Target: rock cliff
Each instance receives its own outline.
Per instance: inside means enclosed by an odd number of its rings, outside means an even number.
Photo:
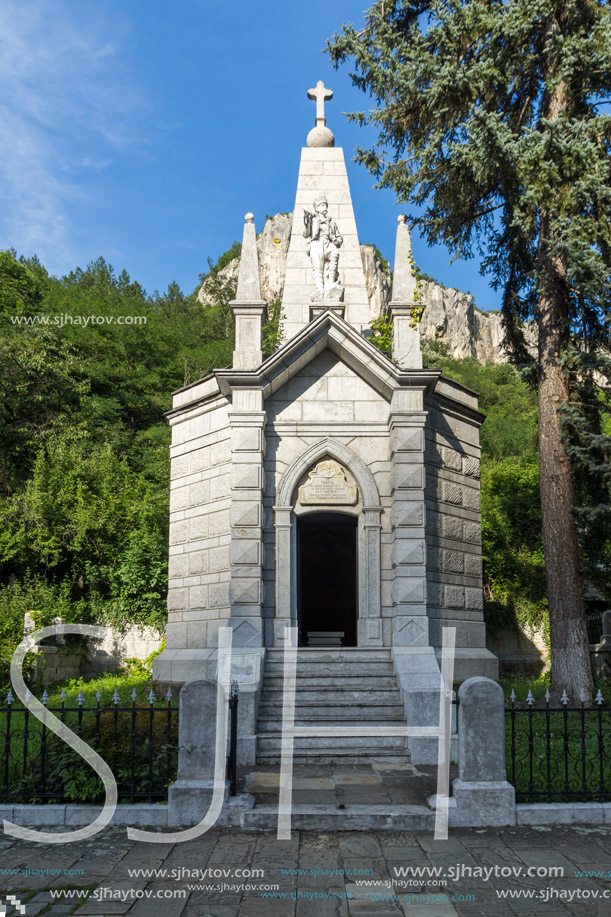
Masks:
[[[445,345],[450,356],[457,359],[472,357],[483,363],[507,362],[507,357],[503,344],[503,331],[500,314],[493,312],[483,312],[476,308],[472,296],[430,281],[423,281],[422,300],[424,308],[420,326],[421,339],[439,342]],[[292,213],[280,213],[268,219],[257,239],[262,297],[269,303],[282,298],[292,219]],[[391,279],[390,268],[373,245],[360,245],[372,320],[383,314],[391,295]],[[225,280],[237,278],[239,258],[235,258],[218,273]],[[534,328],[527,325],[525,332],[527,347],[534,350],[536,343]],[[205,281],[199,292],[199,300],[205,304],[210,302]]]

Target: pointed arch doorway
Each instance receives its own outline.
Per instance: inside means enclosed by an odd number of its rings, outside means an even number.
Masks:
[[[377,647],[385,645],[381,614],[381,517],[383,509],[373,476],[364,462],[342,443],[329,436],[307,448],[282,474],[276,493],[276,502],[273,508],[276,547],[275,560],[275,612],[270,645],[284,646],[286,627],[299,625],[299,581],[297,551],[299,519],[318,514],[322,515],[324,511],[302,512],[297,505],[298,491],[300,483],[317,462],[329,458],[338,462],[348,469],[362,496],[362,502],[355,506],[351,515],[354,520],[356,543],[358,586],[356,590],[357,610],[357,639],[349,645]],[[344,514],[329,507],[330,515]]]
[[[301,646],[356,646],[358,611],[357,519],[356,515],[337,512],[316,512],[300,515],[297,520],[297,599],[299,642]]]

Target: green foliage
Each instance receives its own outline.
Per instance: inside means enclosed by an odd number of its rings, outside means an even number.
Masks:
[[[537,452],[537,405],[535,392],[521,378],[516,369],[508,364],[481,364],[473,359],[454,360],[448,356],[447,345],[427,341],[423,349],[423,363],[428,368],[442,368],[444,375],[479,393],[480,409],[487,415],[480,433],[482,448],[481,481],[482,522],[482,546],[486,621],[492,633],[508,626],[523,629],[542,628],[545,633],[548,626],[545,571],[541,533],[541,514]]]
[[[571,400],[560,408],[567,451],[572,461],[575,482],[576,502],[575,512],[579,523],[581,557],[589,592],[601,612],[611,605],[611,385],[604,387],[596,383],[596,376],[605,371],[608,381],[611,377],[611,360],[602,353],[592,354],[572,344],[563,355],[563,366],[570,380]]]
[[[282,311],[280,300],[276,300],[268,306],[267,315],[267,319],[262,328],[262,344],[263,358],[265,359],[273,354],[281,345],[283,338],[283,330],[284,314]]]
[[[475,249],[483,255],[482,268],[503,288],[507,320],[536,312],[537,291],[551,265],[537,259],[541,214],[553,210],[550,256],[565,260],[570,288],[569,320],[587,339],[610,340],[603,318],[610,301],[611,118],[604,106],[611,101],[611,10],[606,3],[585,3],[581,0],[514,0],[485,3],[474,0],[441,3],[424,0],[379,0],[366,12],[366,27],[358,30],[348,23],[326,46],[335,65],[350,61],[352,82],[375,101],[372,111],[348,115],[356,124],[373,126],[378,138],[370,149],[357,148],[357,159],[377,178],[379,187],[394,189],[399,201],[416,205],[413,221],[432,244],[444,243],[460,257],[470,257]]]
[[[0,253],[0,493],[0,657],[6,661],[21,637],[24,610],[39,610],[46,624],[58,615],[69,621],[165,624],[170,431],[163,414],[171,407],[171,392],[231,363],[234,330],[229,304],[236,286],[214,276],[210,286],[210,305],[204,308],[195,296],[185,296],[173,281],[165,294],[149,295],[123,271],[118,276],[103,258],[60,279],[49,277],[38,261],[18,259],[12,251]]]
[[[482,463],[481,491],[482,495],[482,544],[486,605],[486,618],[491,630],[512,624],[527,632],[533,629],[548,629],[547,591],[541,531],[541,515],[538,466],[535,458],[509,456],[505,458]]]
[[[372,344],[376,347],[383,353],[390,357],[392,356],[393,328],[392,316],[387,315],[383,315],[371,322],[371,329],[374,336],[370,339]]]
[[[431,275],[425,272],[419,270],[417,275],[418,279],[426,282],[433,283],[443,289],[447,289],[446,285]]]
[[[426,367],[442,369],[444,374],[479,394],[479,409],[487,415],[481,430],[481,443],[484,456],[499,459],[509,455],[524,456],[536,461],[537,435],[537,403],[536,394],[521,378],[516,369],[509,364],[482,364],[471,358],[456,360],[449,358],[443,346],[423,341],[423,362]]]
[[[143,674],[139,671],[134,677],[108,676],[80,687],[77,682],[67,685],[65,708],[77,707],[77,692],[82,689],[85,700],[83,707],[97,708],[95,691],[99,685],[103,686],[99,718],[94,713],[84,710],[81,726],[77,725],[77,714],[73,711],[66,712],[63,719],[70,728],[78,733],[110,766],[120,787],[125,788],[119,799],[128,802],[130,797],[124,792],[132,782],[132,752],[134,757],[133,774],[135,793],[163,792],[176,777],[178,742],[178,719],[173,715],[169,729],[166,715],[160,713],[150,716],[150,704],[143,699],[146,694]],[[67,802],[100,803],[104,798],[104,789],[101,780],[88,764],[64,742],[51,733],[46,733],[45,774],[47,791],[61,790]],[[28,731],[28,758],[24,773],[22,767],[21,731],[15,731],[9,759],[9,785],[20,788],[32,803],[39,800],[41,739],[41,726],[38,720],[31,719]],[[123,707],[129,707],[128,711],[119,711],[115,724],[114,704],[109,689],[119,690]],[[56,691],[51,695],[48,706],[52,708],[61,705]],[[131,695],[133,687],[138,693],[133,717]],[[167,707],[167,701],[156,700],[155,707]],[[149,740],[152,736],[152,762],[149,758]],[[4,724],[0,723],[0,734]]]
[[[67,622],[79,621],[84,611],[83,603],[73,602],[70,594],[69,583],[55,584],[49,583],[43,579],[26,576],[23,581],[17,581],[11,585],[0,585],[0,686],[8,682],[8,667],[14,649],[23,637],[25,611],[30,612],[38,627],[50,626],[55,616],[63,617]],[[24,671],[27,676],[33,667],[35,654],[29,654],[24,663]]]

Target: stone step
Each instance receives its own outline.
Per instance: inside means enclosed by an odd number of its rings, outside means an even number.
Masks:
[[[304,675],[339,677],[347,676],[356,677],[387,676],[394,676],[394,668],[392,662],[375,661],[368,663],[362,661],[350,662],[336,662],[319,660],[315,662],[303,661],[298,661],[296,670],[298,678]],[[284,664],[271,661],[265,665],[265,672],[269,675],[282,676],[284,672]]]
[[[295,720],[295,726],[312,726],[318,724],[327,727],[358,727],[362,725],[375,726],[379,724],[390,725],[397,727],[404,725],[404,717],[383,717],[378,714],[370,716],[349,717],[343,718],[335,711],[328,713],[328,718],[314,718],[310,716],[296,715]],[[282,721],[279,717],[259,715],[258,726],[260,734],[268,734],[282,732]],[[350,738],[345,740],[349,742]]]
[[[323,750],[316,750],[294,751],[293,760],[293,766],[311,764],[332,764],[353,765],[382,763],[387,764],[411,764],[411,759],[408,750],[390,749],[379,749],[372,746],[371,748]],[[257,755],[258,761],[267,765],[276,765],[281,763],[281,753],[280,748],[274,752],[265,752]]]
[[[404,720],[404,707],[400,704],[371,704],[367,702],[360,704],[349,703],[347,704],[335,703],[329,710],[319,704],[301,703],[297,696],[295,708],[296,716],[314,721],[325,720],[329,718],[335,719],[356,718],[360,721],[365,719],[370,720]],[[283,707],[281,701],[273,702],[266,697],[259,707],[259,718],[281,718]]]
[[[374,661],[389,662],[392,658],[389,648],[356,648],[345,647],[339,648],[299,647],[297,651],[297,661],[312,662],[328,662],[332,661],[341,662],[346,661],[355,662],[359,661],[369,663]],[[282,662],[284,655],[284,648],[268,648],[266,652],[266,662]]]
[[[403,765],[412,763],[408,754],[382,754],[372,751],[371,753],[347,754],[342,754],[335,752],[317,755],[299,754],[293,756],[293,766],[314,765],[335,765],[339,763],[346,766],[350,765],[377,764],[399,764]],[[262,755],[258,758],[259,762],[267,766],[277,765],[281,763],[281,757],[279,753],[272,755]]]
[[[433,832],[435,813],[424,805],[346,805],[343,809],[322,805],[291,805],[291,830],[302,830],[331,832],[336,831],[384,831]],[[278,805],[257,805],[256,807],[243,813],[241,817],[242,828],[276,831],[278,823]]]
[[[381,736],[351,736],[335,735],[344,727],[360,728],[385,725],[396,730],[405,726],[405,714],[389,648],[309,648],[298,649],[295,694],[296,726],[325,727],[332,735],[296,737],[293,742],[294,763],[330,763],[338,760],[346,764],[358,764],[382,759],[387,762],[407,764],[410,759],[405,735]],[[257,758],[270,763],[281,761],[281,743],[284,659],[282,647],[267,651],[258,723]]]
[[[296,690],[319,687],[322,689],[347,688],[368,690],[378,688],[396,688],[396,678],[390,675],[384,676],[373,676],[363,675],[359,677],[353,676],[339,676],[323,675],[319,676],[309,675],[302,675],[298,673],[296,680]],[[269,675],[266,670],[263,681],[263,689],[270,688],[281,688],[283,684],[283,675]]]
[[[325,737],[311,736],[307,737],[295,737],[293,746],[295,753],[304,752],[315,755],[333,750],[347,753],[356,754],[361,752],[365,754],[379,752],[383,749],[393,750],[394,753],[407,751],[405,738],[401,736],[382,736],[370,737],[366,736],[346,737],[341,736]],[[260,732],[257,737],[257,755],[262,757],[266,753],[280,753],[281,747],[281,738],[280,734]]]
[[[363,704],[367,705],[384,704],[397,704],[401,703],[400,692],[396,687],[383,689],[359,690],[355,688],[347,688],[343,690],[335,686],[334,690],[326,690],[304,687],[296,692],[296,702],[322,706],[327,707],[332,704]],[[281,684],[274,687],[264,686],[261,702],[265,703],[272,702],[281,704],[283,694]]]

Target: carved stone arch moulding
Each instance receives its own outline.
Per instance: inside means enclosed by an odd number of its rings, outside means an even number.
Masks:
[[[363,461],[344,444],[328,437],[309,447],[285,472],[277,490],[277,501],[274,507],[276,539],[276,600],[274,636],[276,646],[284,643],[284,627],[297,622],[296,553],[296,530],[294,509],[297,485],[306,473],[320,460],[327,457],[340,463],[351,473],[362,495],[363,508],[358,518],[358,557],[359,579],[358,646],[383,646],[380,591],[381,587],[381,518],[382,508],[377,487],[373,476]]]

